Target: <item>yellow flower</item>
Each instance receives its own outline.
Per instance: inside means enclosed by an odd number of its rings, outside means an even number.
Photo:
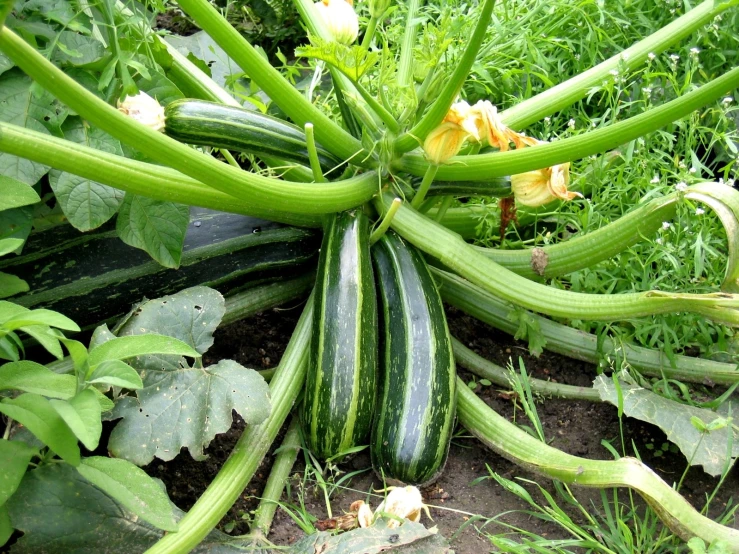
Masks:
[[[480,139],[474,120],[470,116],[470,105],[466,102],[462,101],[452,105],[441,124],[428,134],[424,142],[423,148],[429,161],[437,165],[442,163],[458,153],[468,138]]]
[[[546,168],[511,176],[511,187],[516,199],[520,204],[531,207],[541,206],[557,199],[566,200],[571,200],[582,195],[576,192],[568,191],[567,187],[569,183],[569,163],[565,163]]]
[[[143,124],[148,126],[157,131],[163,131],[165,124],[164,108],[153,98],[143,91],[134,96],[127,96],[123,102],[118,101],[118,110]]]
[[[477,130],[478,140],[487,142],[489,146],[497,148],[501,151],[505,151],[509,150],[510,142],[515,140],[516,133],[512,131],[503,124],[497,113],[497,108],[488,101],[479,101],[470,109],[470,117]]]
[[[334,40],[342,44],[351,44],[356,41],[359,30],[359,22],[358,17],[353,8],[353,0],[322,0],[315,3],[316,10],[329,31]]]

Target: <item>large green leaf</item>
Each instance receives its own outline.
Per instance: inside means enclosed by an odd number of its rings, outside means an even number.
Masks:
[[[101,415],[102,411],[98,396],[91,387],[83,390],[69,400],[51,400],[50,403],[80,441],[91,452],[97,448],[102,432],[102,426]]]
[[[113,430],[108,445],[110,453],[144,466],[156,457],[165,461],[173,459],[183,447],[187,447],[194,459],[203,459],[203,450],[217,434],[227,431],[232,423],[232,409],[236,411],[249,424],[259,424],[270,414],[269,388],[259,373],[252,369],[248,369],[231,360],[224,360],[205,369],[189,368],[162,371],[148,370],[142,373],[144,388],[137,391],[137,398],[123,397],[118,402],[112,416],[124,418]]]
[[[59,338],[56,334],[56,331],[51,329],[45,325],[22,326],[20,330],[34,338],[50,353],[58,359],[63,359],[63,353]]]
[[[60,125],[63,119],[57,111],[54,98],[50,93],[32,88],[32,81],[18,69],[11,69],[0,76],[0,120],[28,128],[43,133],[49,134],[48,126],[52,127]],[[40,178],[48,172],[48,167],[31,161],[4,153],[0,153],[0,174],[13,178],[31,185],[35,184]]]
[[[15,492],[20,484],[29,463],[33,456],[38,455],[38,450],[29,446],[22,442],[0,439],[0,506],[2,506]]]
[[[27,326],[42,325],[75,332],[80,331],[80,327],[69,318],[55,311],[40,308],[40,309],[29,310],[9,318],[0,320],[4,328],[10,330],[15,330]]]
[[[13,532],[13,528],[10,520],[7,508],[5,505],[0,505],[0,548],[8,541],[11,536]]]
[[[117,220],[117,234],[126,244],[146,251],[155,260],[165,267],[175,268],[179,267],[184,240],[189,220],[189,207],[179,204],[156,200],[150,198],[127,193],[121,206]]]
[[[88,383],[97,383],[111,385],[129,389],[138,389],[144,386],[137,371],[123,361],[117,360],[110,360],[99,364],[87,380]]]
[[[82,23],[83,17],[78,13],[73,4],[67,0],[29,0],[23,4],[23,11],[34,14],[36,13],[40,14],[46,19],[61,24],[72,31],[90,32]]]
[[[93,37],[70,31],[62,31],[59,35],[57,41],[53,59],[60,66],[84,66],[96,62],[109,55],[106,50],[103,44]]]
[[[171,102],[178,99],[185,98],[185,96],[175,84],[165,76],[158,72],[152,72],[150,79],[145,79],[141,77],[135,81],[140,90],[142,90],[158,101],[161,105],[165,106]]]
[[[34,189],[25,183],[10,177],[0,175],[0,211],[27,205],[33,204],[40,201],[40,198]]]
[[[103,343],[90,350],[88,358],[89,367],[94,368],[105,361],[114,360],[122,360],[148,354],[164,354],[197,357],[201,355],[186,343],[182,341],[168,336],[152,334],[145,335],[134,335],[118,337]]]
[[[13,239],[20,239],[24,243],[31,231],[33,219],[33,210],[28,206],[21,207],[0,211],[0,240]],[[17,252],[21,251],[18,248]],[[0,157],[0,164],[2,160]]]
[[[1,75],[13,67],[14,67],[14,63],[4,53],[0,52],[0,75]]]
[[[29,393],[25,393],[13,399],[5,398],[0,403],[0,412],[17,421],[23,425],[52,450],[70,464],[77,466],[80,462],[80,453],[75,436],[47,399],[41,396]]]
[[[30,290],[27,282],[14,275],[8,274],[0,271],[0,298],[6,298],[22,292],[26,292]]]
[[[699,418],[706,426],[721,416],[715,412],[670,400],[638,386],[620,382],[623,400],[623,411],[626,415],[658,426],[666,435],[668,440],[676,444],[692,465],[701,465],[706,473],[716,477],[722,473],[728,460],[739,456],[739,433],[734,432],[731,425],[702,434],[691,422],[691,417]],[[604,375],[599,375],[594,382],[594,387],[599,393],[602,400],[618,406],[618,392],[612,380]],[[732,444],[729,443],[729,432],[733,433]]]
[[[77,389],[77,378],[71,375],[63,375],[55,373],[44,366],[35,362],[25,360],[14,362],[10,362],[0,366],[0,390],[7,389],[14,389],[55,398],[67,399],[74,396]]]
[[[66,217],[73,226],[82,231],[86,231],[97,228],[116,214],[126,194],[119,190],[64,171],[52,170],[49,175],[49,181]],[[79,117],[73,117],[64,122],[62,130],[66,139],[101,151],[119,155],[123,154],[119,141],[101,130],[91,127]]]
[[[67,464],[47,464],[29,472],[24,478],[18,491],[7,504],[12,524],[24,534],[10,550],[11,554],[130,554],[144,552],[163,536],[164,532],[152,526],[94,485]],[[230,554],[243,553],[246,542],[232,539],[220,531],[213,531],[193,550],[192,554]],[[175,508],[175,519],[179,520],[183,513]]]
[[[194,57],[203,62],[200,66],[210,70],[210,75],[214,81],[222,87],[229,89],[233,80],[231,75],[241,75],[243,71],[204,30],[189,36],[175,36],[167,37],[167,41],[185,56]]]
[[[102,457],[92,457],[84,459],[77,469],[85,478],[100,489],[106,492],[118,502],[149,523],[160,529],[167,531],[177,531],[174,515],[167,495],[157,483],[142,470],[125,460]]]
[[[296,56],[322,60],[335,67],[353,81],[357,81],[378,62],[381,55],[377,52],[371,52],[360,45],[348,46],[333,40],[329,41],[315,37],[311,37],[311,44],[298,47],[295,51]]]

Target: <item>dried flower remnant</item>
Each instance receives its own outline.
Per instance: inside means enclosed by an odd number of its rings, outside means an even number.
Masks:
[[[118,110],[141,123],[157,131],[163,131],[165,124],[165,120],[164,107],[160,105],[157,101],[146,93],[142,91],[134,96],[127,96],[122,102],[118,101]]]
[[[354,9],[352,0],[322,0],[315,3],[316,10],[329,31],[334,40],[342,44],[351,44],[356,41],[359,30],[359,22],[358,17]]]

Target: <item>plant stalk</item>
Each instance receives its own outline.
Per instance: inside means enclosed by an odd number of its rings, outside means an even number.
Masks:
[[[409,0],[406,5],[408,9],[400,52],[400,59],[398,64],[397,77],[397,82],[400,87],[408,87],[412,86],[413,82],[412,68],[414,56],[414,47],[416,39],[418,23],[416,20],[418,10],[421,4],[421,0]]]

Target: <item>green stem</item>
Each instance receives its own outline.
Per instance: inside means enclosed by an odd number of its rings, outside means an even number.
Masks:
[[[363,39],[361,44],[362,48],[369,49],[377,27],[380,18],[374,16],[376,15],[371,15],[370,20],[364,34]]]
[[[679,119],[722,96],[729,90],[739,87],[739,68],[735,68],[699,88],[665,104],[623,121],[592,131],[554,142],[505,152],[453,157],[444,165],[439,167],[438,176],[439,180],[481,180],[522,173],[582,158],[617,147]],[[394,162],[393,168],[419,176],[423,175],[430,164],[420,154],[408,154]]]
[[[686,541],[695,536],[701,537],[708,545],[719,539],[725,542],[730,552],[739,553],[739,531],[717,523],[700,514],[677,492],[640,461],[634,458],[626,457],[613,461],[592,460],[569,455],[536,439],[492,410],[458,378],[457,385],[457,413],[461,424],[492,450],[526,469],[547,477],[582,486],[602,488],[622,486],[636,490],[656,512],[665,524],[678,536]]]
[[[295,225],[319,227],[321,220],[318,215],[296,214],[268,209],[245,202],[225,193],[215,190],[170,168],[146,163],[108,153],[32,130],[7,123],[0,122],[0,151],[16,155],[111,186],[124,191],[157,199],[253,216]]]
[[[699,358],[677,355],[670,359],[661,351],[642,347],[608,337],[599,339],[595,334],[584,332],[526,311],[526,317],[531,318],[545,342],[544,349],[566,356],[598,365],[604,357],[617,357],[647,376],[676,379],[682,381],[698,383],[709,382],[729,386],[739,381],[739,371],[736,364],[725,363]],[[519,323],[510,319],[512,309],[510,305],[459,277],[432,267],[432,272],[440,284],[439,290],[444,301],[487,324],[511,335],[517,334]]]
[[[372,97],[366,89],[357,82],[353,82],[354,86],[370,108],[385,124],[388,129],[393,133],[397,133],[400,128],[398,123],[390,112],[386,110],[383,106]]]
[[[409,0],[407,3],[407,15],[405,25],[404,33],[400,50],[400,59],[398,64],[397,77],[397,83],[401,88],[413,86],[413,75],[412,68],[414,57],[414,47],[418,28],[417,13],[421,4],[421,0]]]
[[[702,26],[730,7],[731,2],[717,2],[713,0],[707,0],[658,31],[598,65],[568,80],[514,106],[500,113],[503,122],[513,129],[521,129],[584,98],[592,88],[600,85],[612,70],[633,70],[644,63],[650,53],[658,54],[687,37]]]
[[[379,226],[371,233],[369,241],[371,245],[375,244],[386,233],[390,226],[393,218],[402,203],[401,199],[396,197],[385,214]]]
[[[218,523],[242,493],[277,435],[303,386],[307,363],[313,307],[313,303],[309,299],[277,370],[270,383],[271,413],[266,421],[258,425],[251,425],[246,428],[231,454],[207,489],[179,523],[180,531],[167,534],[147,550],[145,554],[183,554],[195,548]]]
[[[438,222],[442,221],[444,216],[454,200],[453,196],[444,196],[434,218],[433,217],[434,221]]]
[[[236,168],[240,169],[240,165],[239,164],[230,152],[229,150],[225,149],[218,149],[221,154],[229,164],[230,165]]]
[[[266,538],[269,533],[280,498],[285,487],[285,483],[296,460],[301,444],[299,427],[297,417],[293,417],[285,436],[279,448],[273,464],[258,507],[250,526],[252,531],[250,535],[256,538]]]
[[[138,150],[146,152],[150,157],[216,189],[259,206],[269,209],[275,205],[284,206],[287,210],[302,213],[330,213],[350,208],[367,201],[376,191],[374,174],[368,173],[358,182],[353,180],[331,183],[319,188],[313,186],[280,181],[244,172],[197,151],[133,120],[101,100],[74,81],[11,31],[4,27],[0,32],[0,48],[31,77],[91,123]]]
[[[427,135],[440,124],[448,112],[450,107],[459,94],[465,81],[468,76],[487,31],[488,26],[492,13],[495,0],[485,0],[480,12],[480,17],[460,59],[456,63],[456,67],[444,86],[439,96],[419,122],[413,128],[396,139],[394,149],[396,153],[402,153],[410,151],[423,142]]]
[[[407,206],[401,206],[394,218],[391,226],[407,240],[460,275],[502,299],[535,311],[557,317],[594,320],[622,320],[640,316],[686,311],[696,312],[726,324],[739,326],[739,296],[720,293],[699,295],[695,294],[665,293],[658,291],[612,295],[578,293],[546,286],[529,280],[506,269],[481,254],[455,234]],[[384,212],[392,200],[386,193],[381,200]]]
[[[433,181],[438,169],[438,165],[429,165],[427,168],[422,181],[416,194],[412,199],[411,206],[416,209],[420,207],[425,199]]]
[[[456,363],[476,375],[500,386],[510,387],[510,372],[504,368],[493,363],[481,357],[465,346],[457,339],[452,336],[452,345]],[[602,402],[599,393],[591,387],[584,387],[562,384],[529,377],[530,390],[540,395],[577,400],[586,400],[594,402]]]
[[[306,123],[304,129],[311,170],[312,170],[314,181],[318,183],[323,183],[327,181],[323,174],[318,156],[314,135],[314,128],[312,123]]]
[[[276,70],[250,44],[207,0],[179,0],[180,7],[205,31],[294,122],[300,126],[312,121],[316,128],[316,135],[320,143],[330,151],[342,159],[348,159],[363,149],[360,142],[345,131],[309,102]]]

